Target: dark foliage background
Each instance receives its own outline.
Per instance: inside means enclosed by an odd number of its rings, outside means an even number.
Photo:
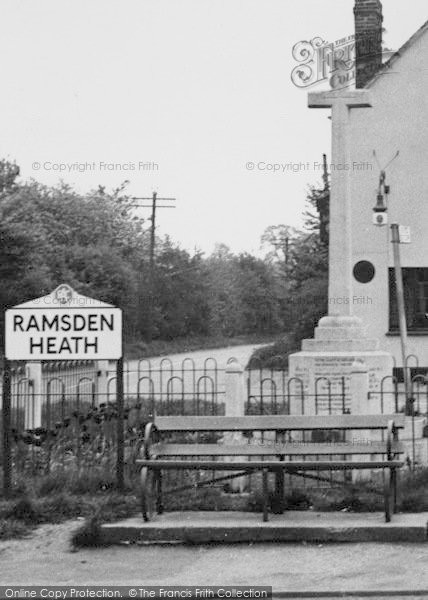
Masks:
[[[219,244],[211,255],[184,250],[168,237],[156,238],[155,276],[150,279],[148,225],[137,215],[131,199],[126,193],[126,184],[108,194],[102,186],[82,196],[64,182],[52,188],[33,181],[21,183],[17,164],[0,160],[0,295],[1,321],[7,307],[48,293],[60,283],[67,282],[80,293],[117,305],[124,310],[126,341],[167,340],[197,336],[201,337],[286,334],[296,340],[311,334],[315,323],[326,312],[327,284],[327,242],[322,239],[319,214],[319,199],[325,191],[312,189],[307,193],[310,212],[306,214],[305,231],[298,231],[285,225],[270,226],[261,237],[264,258],[245,253],[233,254],[227,246]]]

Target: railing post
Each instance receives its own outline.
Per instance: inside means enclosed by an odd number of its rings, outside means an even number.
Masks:
[[[244,377],[244,369],[238,361],[233,361],[226,366],[225,377],[225,416],[244,416],[245,412],[246,398],[246,391]]]
[[[42,363],[39,361],[26,362],[25,372],[26,370],[26,376],[32,389],[32,392],[28,394],[25,404],[25,421],[24,425],[25,429],[34,429],[42,426],[42,396],[43,392],[42,379]]]
[[[356,360],[352,366],[350,380],[351,408],[351,414],[356,415],[366,415],[370,413],[369,406],[369,375],[367,365],[361,360]],[[353,437],[346,441],[352,445],[357,444],[363,445],[372,443],[372,432],[369,430],[361,430],[357,432],[350,432]],[[371,475],[369,471],[362,471],[352,470],[352,481],[365,480],[370,479]],[[361,460],[361,456],[357,455],[351,455],[351,461],[357,461]]]
[[[109,360],[100,360],[96,362],[96,369],[97,373],[96,382],[96,405],[98,406],[102,403],[106,403],[108,399],[109,364]]]
[[[244,370],[241,364],[237,361],[233,361],[226,366],[225,375],[225,416],[238,417],[245,415],[245,408],[247,399],[246,394],[246,389],[244,377]],[[226,432],[223,437],[223,443],[230,445],[243,443],[243,436],[241,432]],[[246,477],[239,477],[231,480],[231,486],[233,490],[243,492],[246,486]],[[229,460],[240,460],[241,457],[230,457]]]
[[[358,360],[353,363],[351,373],[350,383],[351,403],[351,414],[362,415],[370,414],[369,405],[369,378],[367,365],[362,361]]]

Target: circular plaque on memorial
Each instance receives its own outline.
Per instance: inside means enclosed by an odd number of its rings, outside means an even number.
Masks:
[[[375,273],[375,267],[371,262],[367,261],[359,261],[354,265],[353,272],[354,277],[358,282],[363,283],[368,283],[374,279]]]

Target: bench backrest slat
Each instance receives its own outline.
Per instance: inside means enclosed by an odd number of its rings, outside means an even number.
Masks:
[[[229,417],[223,416],[167,416],[155,417],[154,421],[158,430],[166,432],[195,431],[264,431],[340,429],[356,430],[385,429],[389,421],[393,420],[397,428],[404,428],[404,414],[391,414],[389,415],[321,415],[293,416],[285,415],[259,416]]]
[[[241,445],[205,444],[193,443],[181,444],[161,443],[151,446],[151,453],[157,457],[198,456],[271,456],[279,455],[288,456],[310,456],[321,455],[325,456],[350,455],[387,454],[387,442],[372,442],[368,444],[336,444],[332,445],[319,443],[296,444],[288,443],[272,443],[272,445]],[[401,442],[393,442],[390,449],[394,453],[404,453],[404,447]]]

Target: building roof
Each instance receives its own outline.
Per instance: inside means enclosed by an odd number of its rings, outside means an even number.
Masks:
[[[400,49],[393,54],[382,66],[380,70],[366,83],[365,87],[370,87],[378,77],[385,73],[418,39],[420,39],[428,29],[428,20],[400,47]]]

